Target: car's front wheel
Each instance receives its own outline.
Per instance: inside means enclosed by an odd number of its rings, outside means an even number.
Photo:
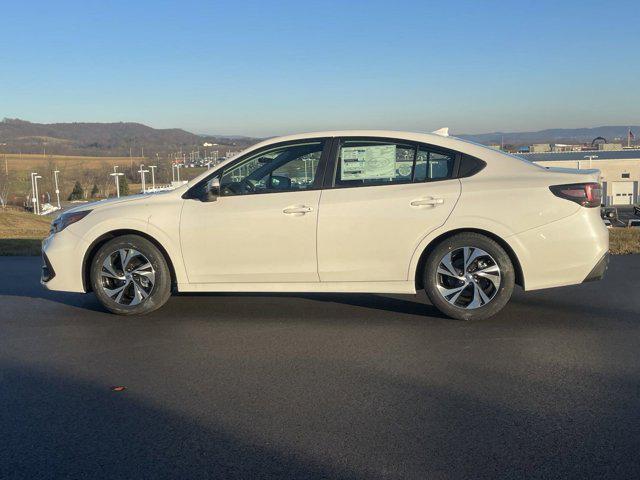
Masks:
[[[504,307],[511,297],[515,281],[515,274],[513,265],[508,254],[499,244],[489,237],[474,232],[464,232],[450,237],[439,243],[430,253],[426,260],[423,280],[426,293],[434,306],[446,315],[456,319],[469,320],[485,319],[494,315]]]
[[[90,275],[92,288],[97,298],[105,308],[114,313],[124,315],[144,314],[155,310],[165,304],[171,294],[171,278],[169,269],[165,258],[156,246],[145,238],[135,235],[124,235],[113,239],[105,243],[94,256],[91,264]]]

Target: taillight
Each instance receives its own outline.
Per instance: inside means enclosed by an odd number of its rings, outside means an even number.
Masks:
[[[553,194],[557,196],[577,203],[585,207],[593,208],[601,206],[602,196],[602,190],[600,184],[595,182],[591,183],[581,183],[561,185],[555,185],[549,187]]]

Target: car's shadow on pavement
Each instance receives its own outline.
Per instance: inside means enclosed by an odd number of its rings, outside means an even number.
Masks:
[[[174,293],[166,306],[149,315],[161,315],[165,309],[172,310],[171,306],[178,307],[183,316],[198,315],[202,313],[215,311],[221,306],[239,306],[239,314],[250,305],[276,306],[274,311],[283,316],[293,316],[297,317],[306,312],[298,311],[294,305],[299,305],[301,300],[307,301],[302,310],[311,309],[322,312],[335,311],[339,305],[358,307],[404,315],[414,315],[444,319],[447,318],[426,301],[426,296],[414,295],[390,296],[371,294],[342,294],[262,293]],[[32,280],[18,284],[0,284],[0,296],[9,296],[27,299],[40,299],[63,305],[100,313],[109,313],[98,301],[93,292],[89,294],[48,291],[36,281]],[[335,308],[327,307],[332,304]]]
[[[311,293],[222,293],[186,293],[174,294],[172,301],[180,304],[181,307],[185,307],[189,299],[195,299],[199,302],[206,302],[210,301],[212,306],[217,302],[223,301],[246,306],[250,304],[280,305],[282,315],[299,315],[298,310],[308,308],[310,304],[315,311],[327,313],[340,308],[340,306],[364,308],[397,314],[448,319],[429,303],[425,295],[396,295],[392,296],[377,294]],[[200,310],[202,304],[195,309]],[[296,305],[300,305],[299,309]]]

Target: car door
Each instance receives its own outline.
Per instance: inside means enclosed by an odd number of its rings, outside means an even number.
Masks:
[[[232,163],[203,183],[194,187],[195,194],[185,201],[181,216],[180,233],[182,253],[189,283],[284,282],[319,282],[317,268],[316,231],[322,174],[317,173],[323,164],[322,155],[326,141],[322,139],[312,139],[268,147]],[[219,193],[214,202],[197,193],[199,189],[207,192],[215,178],[220,182]]]
[[[460,195],[460,181],[454,178],[457,153],[400,140],[388,139],[345,138],[338,140],[328,172],[332,172],[331,180],[322,193],[318,223],[318,265],[321,282],[346,281],[407,281],[410,261],[418,244],[431,231],[444,224]]]

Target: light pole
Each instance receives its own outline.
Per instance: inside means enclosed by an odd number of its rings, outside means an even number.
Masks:
[[[142,193],[146,193],[145,178],[145,173],[147,173],[150,171],[148,170],[144,170],[143,165],[141,165],[140,168],[140,170],[138,171],[141,175],[141,183]]]
[[[36,214],[40,214],[39,194],[38,193],[38,179],[42,178],[41,176],[36,174],[34,177],[35,196],[36,200]]]
[[[57,198],[57,206],[59,210],[61,207],[60,201],[58,177],[59,172],[60,171],[56,170],[52,173],[54,173],[55,191]]]
[[[179,164],[176,164],[177,180],[179,183],[180,181],[180,167],[183,165]]]
[[[595,159],[600,158],[596,155],[587,155],[583,157],[589,159],[589,168],[593,167],[592,166],[592,160]]]
[[[119,180],[119,176],[123,176],[125,174],[117,172],[118,165],[114,166],[114,173],[111,173],[110,176],[113,176],[115,181],[117,198],[121,197],[120,196]]]
[[[31,180],[31,192],[32,194],[31,198],[32,206],[32,210],[34,214],[37,214],[37,209],[36,204],[37,200],[36,196],[37,196],[34,177],[38,175],[35,171],[30,174]]]
[[[151,169],[152,188],[153,191],[155,191],[155,170],[157,167],[156,165],[152,165],[147,168]]]

